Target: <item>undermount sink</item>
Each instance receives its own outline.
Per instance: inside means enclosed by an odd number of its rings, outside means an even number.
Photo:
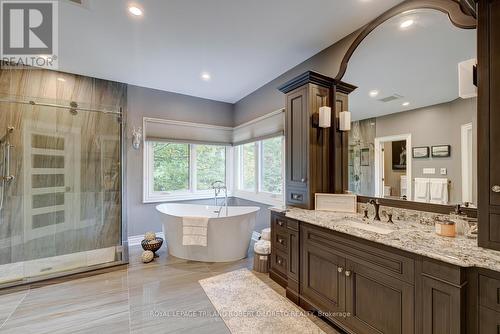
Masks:
[[[355,228],[356,228],[380,234],[389,234],[395,231],[389,227],[373,225],[365,223],[362,223],[351,221],[347,222],[345,224]]]

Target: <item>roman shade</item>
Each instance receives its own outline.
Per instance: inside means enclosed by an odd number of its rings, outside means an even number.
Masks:
[[[143,118],[144,139],[147,141],[180,142],[185,143],[223,145],[239,145],[264,139],[282,135],[284,134],[284,109],[280,109],[236,127],[227,127],[204,124],[153,118]]]
[[[284,109],[280,109],[258,118],[243,124],[234,128],[232,141],[234,145],[239,145],[282,135],[284,134]]]
[[[146,141],[180,142],[185,143],[203,144],[224,145],[232,145],[233,127],[227,127],[196,123],[150,118],[143,118],[144,137]]]

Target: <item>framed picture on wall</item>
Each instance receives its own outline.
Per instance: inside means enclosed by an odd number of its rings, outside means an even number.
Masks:
[[[403,141],[393,141],[392,144],[392,169],[394,170],[401,171],[405,171],[406,169],[407,154],[406,147],[406,140],[401,140]]]
[[[451,153],[451,146],[449,145],[440,145],[436,146],[432,146],[431,151],[432,157],[450,157]]]
[[[413,150],[412,156],[417,159],[424,158],[429,158],[430,156],[430,151],[429,147],[414,147]]]
[[[361,166],[370,166],[370,152],[369,148],[365,148],[361,149]]]

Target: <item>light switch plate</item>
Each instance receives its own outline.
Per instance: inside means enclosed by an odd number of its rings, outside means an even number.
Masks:
[[[447,175],[447,168],[441,168],[440,170],[440,174],[443,175]]]
[[[436,169],[434,168],[423,168],[423,174],[425,175],[429,175],[433,174],[432,175],[436,174]]]

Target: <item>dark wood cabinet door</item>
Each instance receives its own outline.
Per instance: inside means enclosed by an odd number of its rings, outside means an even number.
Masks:
[[[309,303],[323,312],[343,312],[345,309],[345,277],[344,273],[345,267],[345,258],[327,251],[323,248],[310,243],[306,241],[302,243],[301,274],[301,297],[305,298]]]
[[[294,91],[287,95],[286,110],[286,175],[287,186],[298,188],[305,188],[308,175],[308,160],[309,130],[308,103],[308,87],[306,86]]]
[[[500,313],[494,311],[486,307],[481,306],[479,312],[479,334],[500,334]]]
[[[348,312],[347,322],[352,330],[357,333],[370,334],[410,334],[414,333],[414,289],[413,285],[399,280],[393,277],[377,272],[366,266],[353,260],[347,260],[346,283],[346,312]]]
[[[479,246],[500,250],[500,123],[500,72],[500,24],[500,0],[479,0],[478,35],[478,127],[481,131],[478,132],[478,207],[479,229]]]
[[[289,229],[287,243],[289,248],[288,252],[288,268],[287,275],[288,279],[296,280],[294,281],[298,282],[299,280],[299,232],[294,230]]]
[[[463,333],[465,327],[464,308],[462,304],[465,298],[463,289],[454,285],[448,284],[440,280],[437,280],[427,276],[423,276],[422,289],[423,317],[423,332],[427,334],[458,334]]]

